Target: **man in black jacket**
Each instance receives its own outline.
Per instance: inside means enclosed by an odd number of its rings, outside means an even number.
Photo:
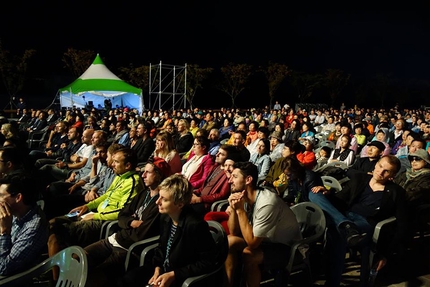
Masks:
[[[385,259],[400,250],[401,244],[404,243],[407,225],[405,190],[400,186],[392,182],[400,167],[400,162],[398,158],[392,155],[382,157],[376,164],[371,176],[365,173],[356,173],[341,191],[328,198],[327,191],[324,187],[314,187],[309,194],[309,200],[319,205],[327,215],[327,219],[331,222],[327,242],[329,257],[326,286],[340,286],[341,277],[344,267],[345,254],[347,246],[359,248],[361,256],[360,282],[362,286],[367,286],[369,271],[369,257],[373,231],[377,223],[392,216],[396,217],[397,228],[396,235],[388,242],[378,245],[378,254],[386,258],[378,263],[377,271],[386,263]]]
[[[103,239],[84,248],[88,256],[90,269],[88,279],[87,279],[89,286],[110,286],[109,283],[115,282],[115,278],[123,275],[125,261],[127,253],[127,249],[135,242],[158,235],[160,231],[159,220],[160,222],[160,215],[158,211],[158,207],[155,203],[159,196],[159,191],[158,187],[162,180],[171,174],[170,167],[163,159],[158,158],[153,162],[149,162],[145,165],[142,177],[147,189],[136,195],[129,205],[125,206],[118,216],[118,220],[119,230],[107,239]]]
[[[132,148],[135,152],[137,157],[138,165],[140,169],[141,165],[148,161],[149,158],[152,154],[155,149],[155,144],[154,140],[150,137],[150,132],[152,128],[152,127],[147,124],[143,123],[139,123],[137,127],[136,131],[138,138],[137,142],[134,144]]]

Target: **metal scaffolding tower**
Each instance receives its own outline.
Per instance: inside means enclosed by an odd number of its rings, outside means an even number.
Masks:
[[[183,66],[164,64],[160,60],[160,63],[156,65],[149,64],[149,102],[148,109],[154,110],[155,109],[171,109],[186,108],[187,104],[186,93],[187,89],[186,82],[186,78],[187,74],[186,71],[187,63]]]

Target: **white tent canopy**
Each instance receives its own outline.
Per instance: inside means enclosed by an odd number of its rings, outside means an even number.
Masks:
[[[113,107],[126,107],[138,109],[142,113],[143,107],[142,90],[132,86],[120,79],[107,68],[98,54],[97,55],[91,66],[77,79],[66,87],[59,89],[60,99],[60,103],[62,107],[73,107],[73,106],[82,108],[92,102],[94,107],[99,108],[104,106],[104,101],[107,99],[111,99]]]

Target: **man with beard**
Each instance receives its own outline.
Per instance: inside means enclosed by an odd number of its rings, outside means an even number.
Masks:
[[[248,286],[260,286],[261,276],[261,264],[267,270],[277,269],[281,270],[286,266],[292,244],[301,238],[299,225],[294,214],[289,207],[277,194],[265,189],[257,189],[258,172],[257,167],[249,162],[234,163],[234,169],[230,178],[231,189],[232,193],[228,199],[232,211],[229,215],[228,226],[230,234],[228,235],[229,251],[225,264],[227,279],[226,286],[234,286],[234,275],[241,256],[243,267],[243,276]]]

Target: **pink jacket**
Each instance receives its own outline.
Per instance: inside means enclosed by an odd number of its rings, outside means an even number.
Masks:
[[[195,190],[203,186],[204,182],[208,176],[212,169],[213,163],[212,158],[210,154],[206,154],[208,155],[205,155],[201,163],[201,164],[196,171],[190,178],[190,180],[189,180]],[[190,161],[195,155],[191,156],[193,157],[189,157],[187,161]]]

